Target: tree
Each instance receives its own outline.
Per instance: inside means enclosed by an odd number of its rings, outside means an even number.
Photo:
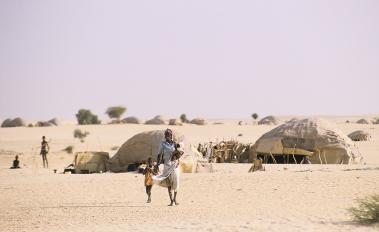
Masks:
[[[119,120],[120,120],[121,115],[125,113],[127,109],[125,107],[121,106],[116,106],[112,107],[109,107],[106,112],[107,115],[108,113],[109,118],[113,118]]]
[[[259,117],[257,113],[254,113],[250,116],[255,120]]]
[[[83,143],[84,142],[86,137],[87,137],[88,134],[89,136],[89,132],[85,131],[81,131],[80,129],[75,129],[74,132],[74,138],[78,138],[80,141],[81,142]]]
[[[182,122],[183,123],[188,123],[189,121],[187,118],[186,114],[181,114],[180,119]]]
[[[85,125],[96,124],[100,124],[101,122],[102,121],[98,120],[98,116],[93,114],[92,113],[90,110],[86,109],[80,109],[76,115],[77,120],[79,125]]]

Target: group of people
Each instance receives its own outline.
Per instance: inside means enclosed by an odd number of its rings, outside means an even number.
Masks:
[[[179,158],[183,155],[183,151],[181,145],[174,142],[173,138],[173,134],[171,130],[167,129],[164,134],[165,136],[165,140],[161,142],[156,163],[153,163],[152,158],[148,159],[146,168],[144,169],[145,179],[146,193],[148,197],[147,203],[151,203],[151,194],[153,183],[163,187],[167,187],[169,196],[170,202],[169,206],[179,205],[177,198],[177,194],[179,187]],[[162,173],[158,175],[159,169],[159,164],[163,164],[163,169]]]
[[[47,141],[45,136],[43,136],[42,139],[41,145],[40,154],[42,157],[43,162],[43,166],[44,168],[48,168],[48,164],[47,155],[50,149]],[[12,164],[11,169],[16,169],[20,168],[20,163],[18,155],[17,156],[16,154],[15,159]]]

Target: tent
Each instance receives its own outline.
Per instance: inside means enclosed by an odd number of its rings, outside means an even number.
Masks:
[[[159,115],[156,116],[152,119],[146,121],[145,124],[152,125],[162,125],[166,124],[166,120],[163,116]]]
[[[342,133],[336,130],[327,122],[321,119],[313,118],[308,118],[300,120],[292,120],[273,129],[262,136],[258,139],[252,148],[252,152],[248,161],[253,161],[254,159],[261,158],[267,163],[300,163],[304,156],[308,156],[311,162],[317,164],[341,164],[356,163],[360,161],[361,157],[359,152],[350,139]]]
[[[140,133],[134,136],[125,142],[120,148],[114,156],[110,159],[109,163],[109,167],[112,172],[123,172],[128,171],[128,166],[131,165],[145,163],[148,158],[152,157],[154,161],[156,161],[159,148],[160,144],[164,139],[164,130],[154,130]],[[196,172],[203,160],[202,156],[194,147],[190,145],[186,138],[182,135],[175,131],[173,131],[174,141],[183,144],[184,155],[180,158],[181,168],[182,172]]]
[[[75,173],[86,173],[84,174],[93,173],[106,172],[108,169],[109,153],[105,152],[96,152],[90,151],[88,152],[79,152],[75,154],[74,163]]]
[[[21,118],[18,117],[13,119],[8,119],[4,120],[1,126],[2,127],[25,127],[26,125],[26,121]]]
[[[193,119],[192,119],[190,123],[192,124],[199,125],[206,125],[207,123],[207,121],[203,118],[195,118]]]
[[[359,120],[355,123],[360,124],[372,124],[372,122],[370,120],[363,118]]]
[[[279,120],[276,117],[272,116],[268,116],[262,119],[258,122],[258,125],[275,125],[279,124]]]
[[[349,134],[348,136],[351,140],[356,141],[369,141],[371,139],[371,135],[370,134],[366,132],[361,130],[356,130],[358,131],[355,131]]]
[[[134,124],[141,124],[141,120],[136,117],[130,116],[132,117],[128,117],[124,118],[121,122],[123,123]]]

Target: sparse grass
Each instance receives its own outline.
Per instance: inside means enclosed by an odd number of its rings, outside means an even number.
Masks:
[[[90,133],[86,131],[82,131],[79,129],[75,129],[74,134],[74,138],[78,138],[80,141],[81,142],[83,143],[85,140],[86,136],[90,135],[88,134]]]
[[[375,195],[369,196],[363,199],[358,200],[358,205],[359,206],[348,209],[349,213],[353,216],[354,220],[360,223],[365,224],[370,224],[379,223],[379,194]]]
[[[74,147],[70,145],[71,146],[68,146],[64,149],[62,150],[64,151],[68,153],[68,154],[72,154],[73,153],[73,149]]]

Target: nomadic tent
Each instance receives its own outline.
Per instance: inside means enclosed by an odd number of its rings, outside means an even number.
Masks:
[[[350,139],[342,133],[333,129],[329,123],[321,119],[313,118],[308,118],[300,120],[292,120],[273,129],[262,136],[258,139],[252,148],[252,152],[249,161],[259,158],[263,159],[265,163],[300,163],[304,156],[308,156],[310,160],[313,164],[341,164],[356,163],[361,160],[360,154]]]
[[[361,130],[356,130],[358,131],[355,131],[349,134],[348,136],[351,140],[356,141],[367,141],[371,139],[371,135],[370,134],[366,132]]]
[[[109,163],[109,167],[112,172],[123,172],[127,171],[129,165],[140,164],[145,163],[150,156],[156,162],[160,144],[164,139],[164,130],[154,130],[140,133],[134,136],[125,142],[120,148],[115,155],[111,158]],[[182,135],[175,131],[173,131],[173,136],[175,142],[183,144],[184,155],[180,159],[181,168],[182,172],[196,172],[200,164],[204,165],[202,156],[194,147],[190,145],[186,138]]]
[[[372,124],[372,122],[370,120],[363,118],[359,120],[355,123],[360,124]]]
[[[182,126],[183,124],[181,120],[179,119],[177,119],[173,118],[175,119],[170,119],[169,121],[169,125],[171,125]]]
[[[18,117],[13,119],[8,119],[4,120],[1,126],[2,127],[24,127],[26,126],[26,122],[21,118]]]
[[[272,116],[268,116],[262,119],[258,122],[258,125],[275,125],[279,124],[279,120],[276,117]]]
[[[132,117],[128,117],[124,118],[121,122],[123,123],[134,124],[141,124],[141,120],[136,117],[130,116]]]
[[[145,122],[145,124],[152,125],[162,125],[166,124],[166,120],[163,116],[159,115],[156,116],[152,119],[149,120]]]
[[[105,152],[96,152],[90,151],[88,152],[79,152],[75,154],[74,163],[75,173],[83,173],[87,174],[92,173],[106,172],[108,169],[109,153]]]
[[[195,118],[193,119],[192,119],[190,123],[192,124],[199,125],[206,125],[207,123],[207,121],[203,118]]]

